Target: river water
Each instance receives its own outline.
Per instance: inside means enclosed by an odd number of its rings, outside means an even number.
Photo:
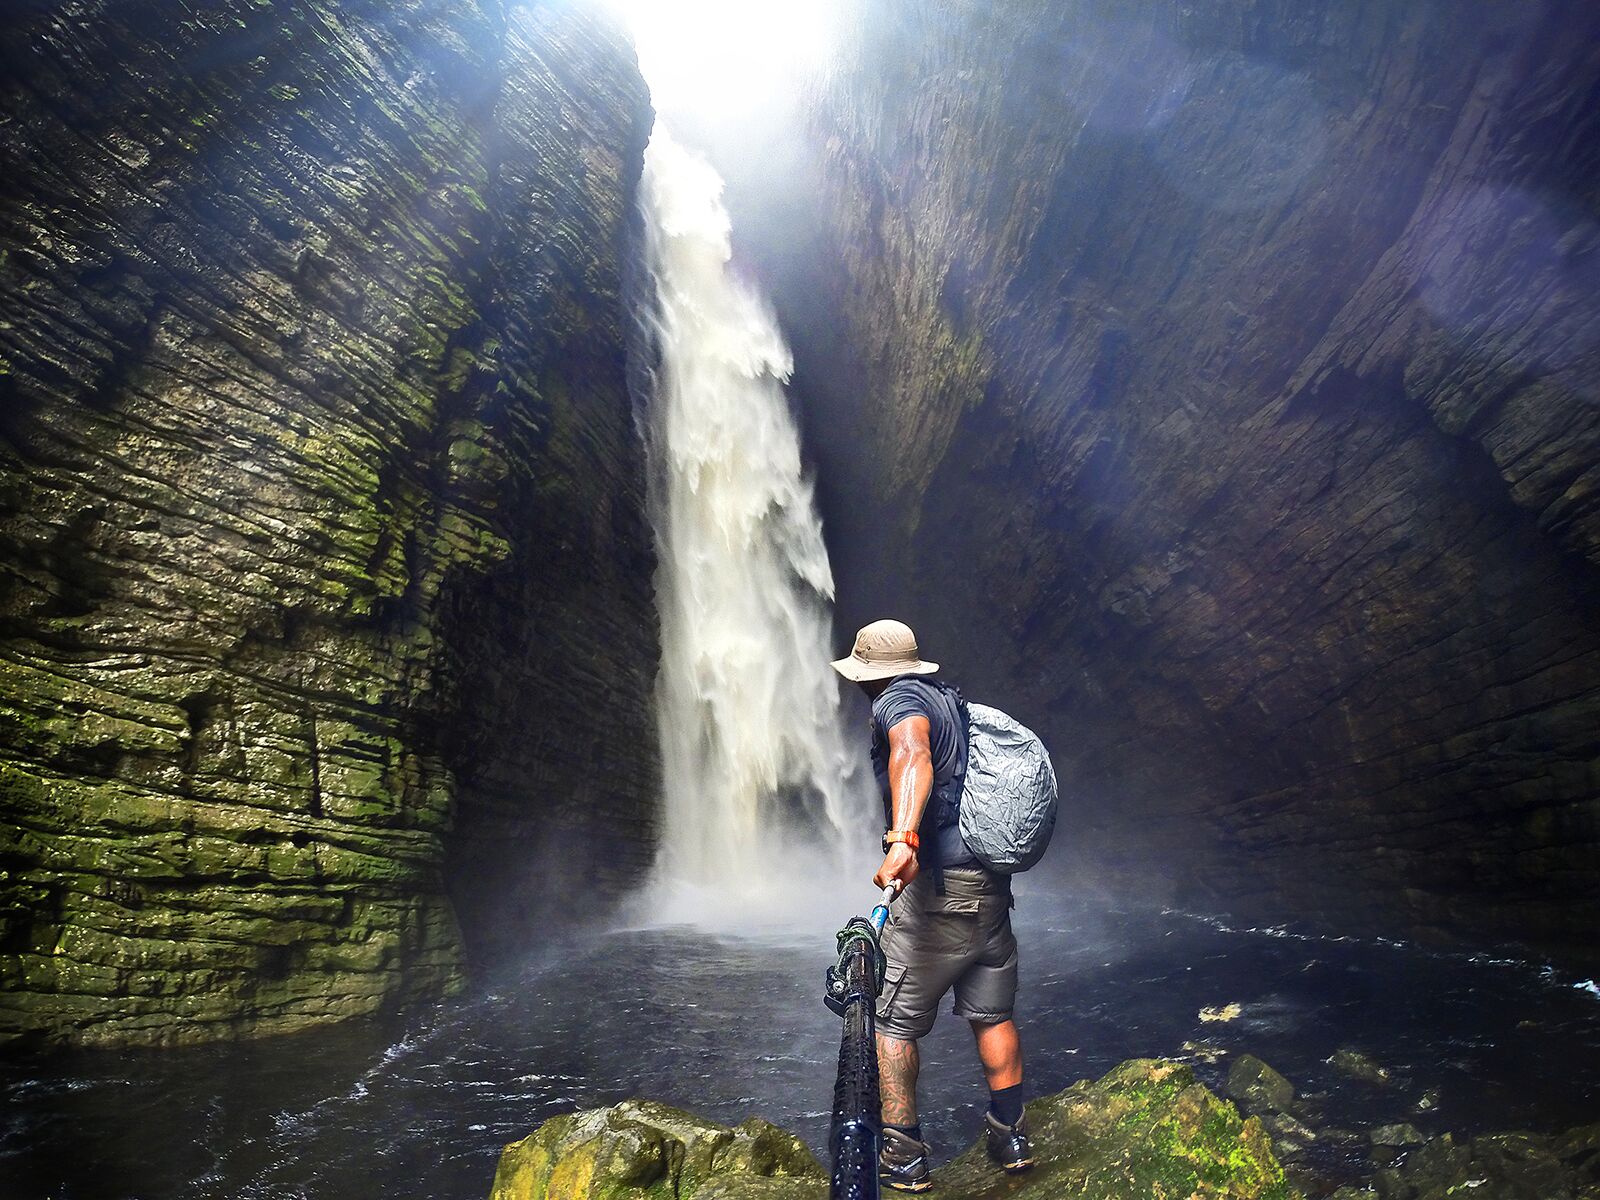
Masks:
[[[664,1099],[729,1123],[757,1113],[792,1128],[823,1150],[839,1028],[818,997],[832,942],[830,928],[734,938],[683,927],[599,932],[543,946],[526,965],[467,997],[401,1023],[359,1022],[311,1035],[165,1052],[96,1052],[0,1065],[0,1195],[15,1200],[164,1200],[175,1197],[476,1200],[487,1197],[499,1149],[553,1114],[639,1095]],[[1322,1124],[1359,1130],[1409,1119],[1426,1133],[1562,1127],[1600,1118],[1600,998],[1576,981],[1523,963],[1431,953],[1410,945],[1303,937],[1286,930],[1248,930],[1177,911],[1116,908],[1021,881],[1016,919],[1023,952],[1020,1006],[1030,1093],[1053,1091],[1135,1055],[1186,1057],[1208,1084],[1221,1085],[1231,1053],[1254,1051],[1295,1081]],[[941,1161],[974,1139],[985,1099],[965,1026],[947,1014],[924,1045],[923,1120]],[[1363,1049],[1396,1074],[1386,1089],[1342,1079],[1324,1060],[1341,1045]],[[1357,1174],[1361,1150],[1326,1139],[1315,1148],[1316,1164],[1329,1179]],[[1413,1107],[1425,1091],[1437,1092],[1437,1107],[1422,1113]],[[1202,1020],[1201,1010],[1239,1011],[1231,1020]]]

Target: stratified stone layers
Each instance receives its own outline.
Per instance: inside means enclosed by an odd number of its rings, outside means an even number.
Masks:
[[[815,186],[816,244],[804,257],[762,247],[797,354],[846,626],[887,613],[907,619],[972,697],[1002,705],[1047,735],[1069,800],[1059,837],[1089,870],[1129,885],[1256,913],[1533,942],[1572,961],[1595,962],[1600,908],[1600,480],[1600,10],[1579,4],[1342,4],[950,1],[875,5],[857,30],[857,57],[828,80],[814,106]]]
[[[162,3],[41,6],[3,31],[5,121],[0,134],[0,712],[0,1038],[163,1042],[285,1030],[444,994],[459,981],[463,944],[446,886],[459,893],[466,935],[531,931],[513,918],[577,878],[581,859],[541,869],[541,843],[585,841],[600,822],[625,833],[607,845],[611,877],[647,853],[655,768],[646,702],[655,646],[640,459],[624,384],[620,292],[632,192],[650,114],[630,50],[612,30],[572,10],[470,4]]]

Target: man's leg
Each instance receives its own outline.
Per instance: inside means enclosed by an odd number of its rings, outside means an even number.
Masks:
[[[882,1123],[909,1129],[918,1125],[916,1088],[920,1062],[918,1044],[915,1040],[903,1040],[877,1033],[876,1038],[879,1066]]]
[[[1025,1171],[1033,1165],[1032,1153],[1023,1124],[1022,1061],[1020,1039],[1014,1020],[987,1023],[972,1019],[971,1024],[990,1093],[990,1105],[987,1117],[987,1150],[990,1157],[1008,1172]]]
[[[928,1148],[923,1141],[917,1113],[916,1087],[919,1064],[918,1043],[878,1033],[876,1039],[879,1063],[880,1094],[884,1141],[879,1161],[879,1176],[882,1185],[897,1191],[920,1192],[932,1187],[929,1175]]]
[[[1023,1077],[1020,1039],[1014,1020],[1008,1019],[998,1023],[985,1023],[975,1020],[971,1022],[979,1056],[990,1092],[996,1092],[1020,1085]]]

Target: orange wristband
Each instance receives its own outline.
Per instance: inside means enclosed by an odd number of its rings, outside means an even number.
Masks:
[[[890,830],[885,833],[883,840],[884,849],[886,854],[890,845],[896,843],[905,843],[914,851],[918,851],[920,847],[920,839],[918,833],[913,830]]]

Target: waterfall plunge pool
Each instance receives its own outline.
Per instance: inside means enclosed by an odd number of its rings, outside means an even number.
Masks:
[[[793,1129],[823,1151],[839,1027],[819,999],[833,931],[735,939],[673,928],[615,932],[541,946],[524,965],[459,1000],[401,1022],[357,1022],[308,1035],[171,1051],[85,1052],[1,1065],[0,1194],[20,1200],[152,1200],[217,1196],[247,1200],[403,1196],[411,1200],[484,1200],[500,1148],[556,1113],[648,1095],[729,1123],[756,1113]],[[1425,1133],[1560,1128],[1595,1120],[1600,1098],[1600,996],[1524,963],[1432,953],[1413,946],[1296,936],[1283,930],[1248,930],[1174,911],[1105,908],[1020,882],[1016,921],[1023,954],[1019,1008],[1031,1095],[1059,1089],[1135,1056],[1171,1056],[1192,1062],[1201,1080],[1219,1089],[1233,1054],[1253,1052],[1290,1077],[1322,1124],[1360,1132],[1386,1122],[1411,1121]],[[941,1162],[974,1140],[985,1100],[966,1026],[946,1013],[925,1045],[921,1093],[926,1127]],[[1361,1049],[1395,1074],[1387,1088],[1344,1079],[1324,1060],[1344,1045]],[[1360,1175],[1365,1146],[1321,1139],[1310,1164],[1330,1179]],[[1200,1012],[1237,1006],[1232,1020],[1203,1020]],[[1427,1112],[1415,1107],[1426,1092],[1438,1098]]]

